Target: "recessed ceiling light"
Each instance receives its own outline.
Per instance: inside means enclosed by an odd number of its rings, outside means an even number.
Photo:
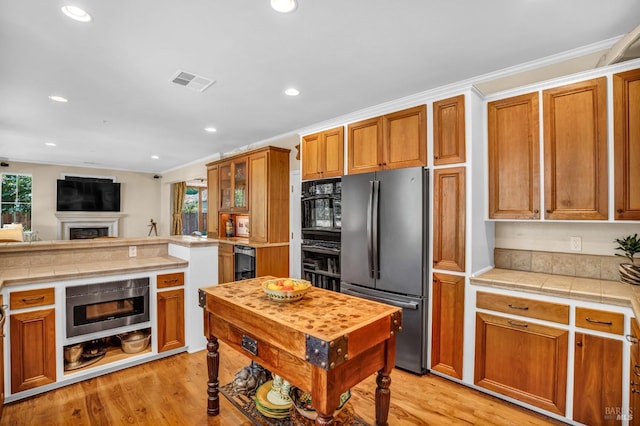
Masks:
[[[270,2],[271,6],[275,11],[283,13],[288,13],[294,11],[297,7],[297,0],[271,0]]]
[[[57,144],[53,142],[45,142],[45,144],[46,146],[55,147]]]
[[[81,22],[90,22],[92,19],[91,15],[82,9],[78,7],[70,5],[64,5],[61,9],[64,14],[68,17],[74,20]]]
[[[217,129],[212,127],[206,127],[204,130],[207,132],[212,133],[217,132]]]
[[[64,103],[68,102],[69,101],[65,98],[61,96],[53,95],[47,97],[52,100],[57,102]]]
[[[158,159],[161,158],[157,155],[152,155],[151,158],[154,159]]]
[[[300,91],[294,88],[290,88],[285,90],[285,94],[289,96],[298,96],[300,93]]]

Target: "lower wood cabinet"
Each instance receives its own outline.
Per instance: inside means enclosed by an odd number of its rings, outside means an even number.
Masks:
[[[560,415],[565,416],[566,402],[568,343],[568,330],[545,326],[523,320],[481,313],[476,313],[475,373],[473,382],[479,386]]]
[[[4,365],[4,328],[6,320],[6,312],[3,306],[4,301],[2,295],[0,295],[0,419],[4,403],[5,395],[4,376],[5,378]]]
[[[620,424],[619,416],[622,405],[622,364],[623,342],[619,340],[577,332],[575,338],[573,411],[573,420],[589,425],[611,425]]]
[[[40,310],[14,314],[10,315],[11,387],[11,394],[56,382],[55,309]]]
[[[231,244],[219,244],[218,249],[218,283],[223,283],[230,282],[234,281],[234,246]]]
[[[631,334],[626,338],[632,343],[630,349],[630,373],[629,378],[630,384],[629,407],[629,426],[635,426],[640,425],[640,329],[636,318],[631,318],[630,325]]]
[[[181,289],[163,291],[157,293],[157,330],[158,352],[162,352],[178,348],[185,346],[184,296],[184,289],[180,288]]]
[[[465,277],[453,275],[434,273],[433,284],[432,309],[432,329],[431,338],[432,342],[431,361],[431,369],[462,380],[464,320],[464,309]]]

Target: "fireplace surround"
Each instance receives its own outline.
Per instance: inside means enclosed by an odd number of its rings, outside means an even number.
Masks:
[[[122,213],[106,212],[56,212],[56,216],[58,221],[57,238],[61,240],[67,240],[71,239],[71,229],[77,230],[82,229],[92,230],[106,228],[106,233],[102,230],[99,236],[119,237],[118,224],[119,220],[123,215]]]

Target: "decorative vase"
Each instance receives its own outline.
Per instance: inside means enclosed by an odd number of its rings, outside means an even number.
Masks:
[[[629,263],[623,263],[619,265],[620,281],[624,283],[636,285],[640,285],[640,267]]]

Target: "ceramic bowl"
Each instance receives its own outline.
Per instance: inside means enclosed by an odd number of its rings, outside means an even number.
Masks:
[[[312,285],[309,281],[293,278],[278,278],[264,281],[262,284],[262,288],[265,294],[271,299],[277,302],[294,302],[302,299],[304,295]],[[284,285],[281,290],[277,288],[282,285]],[[289,282],[291,286],[286,286]]]

